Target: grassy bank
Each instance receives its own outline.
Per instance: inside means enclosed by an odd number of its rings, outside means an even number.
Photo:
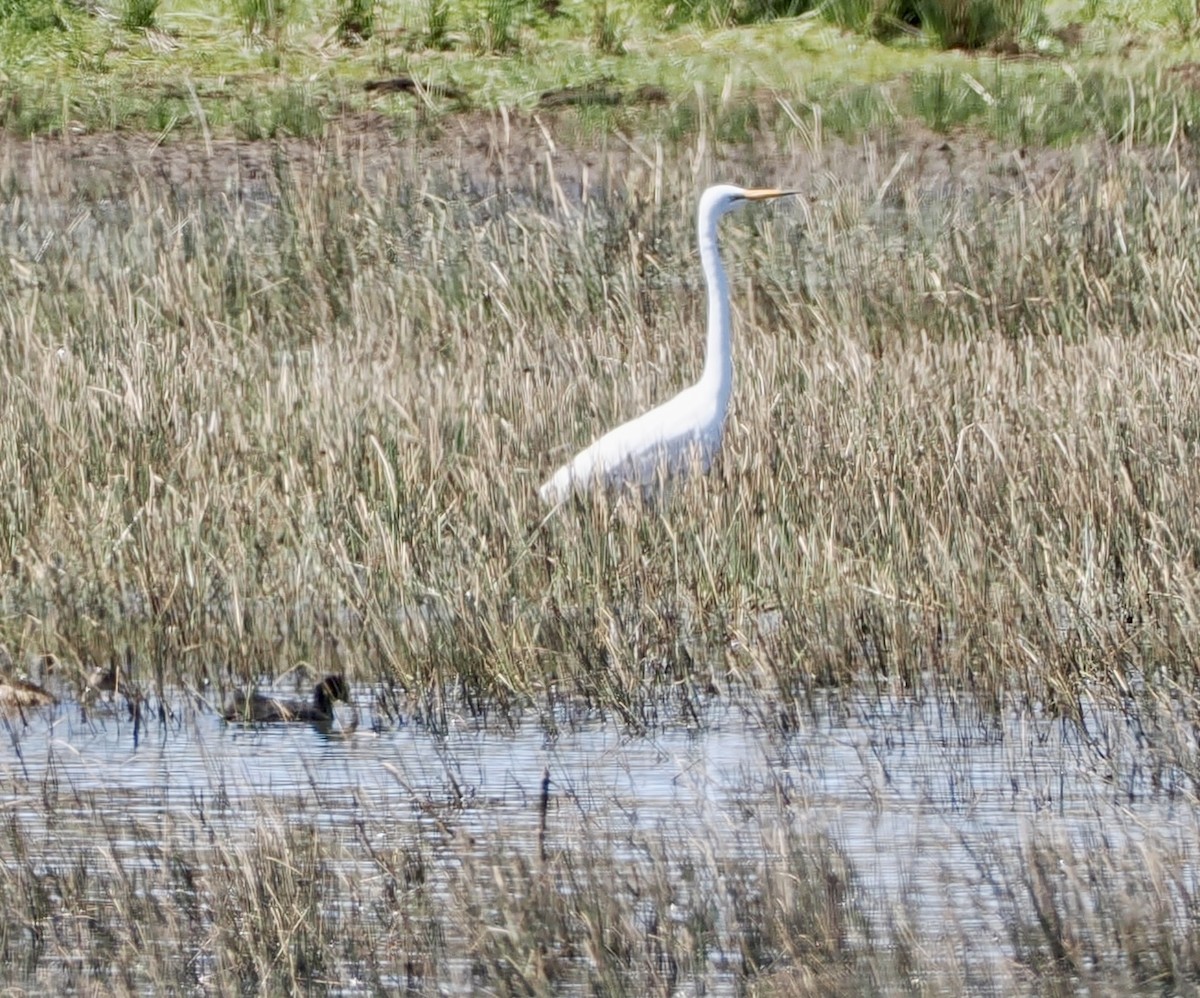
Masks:
[[[337,123],[367,119],[406,132],[438,126],[466,112],[503,108],[565,118],[587,131],[694,135],[701,116],[717,109],[722,127],[746,137],[760,124],[801,118],[844,135],[922,122],[946,131],[970,124],[1006,141],[1062,143],[1084,135],[1145,140],[1145,119],[1155,118],[1154,138],[1191,127],[1195,116],[1195,12],[1185,3],[1047,5],[1029,2],[824,3],[633,3],[436,0],[418,4],[346,2],[333,5],[248,1],[223,5],[135,0],[88,7],[45,0],[9,0],[0,25],[0,125],[20,135],[145,130],[167,140],[216,134],[245,138],[318,136]]]

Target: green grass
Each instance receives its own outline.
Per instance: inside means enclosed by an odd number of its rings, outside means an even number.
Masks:
[[[836,5],[790,17],[793,7],[658,8],[617,2],[546,4],[525,0],[454,0],[416,5],[346,3],[332,10],[299,1],[283,5],[250,0],[218,7],[174,1],[127,5],[117,22],[96,17],[77,7],[44,0],[10,0],[11,14],[0,22],[0,59],[5,69],[2,110],[6,128],[20,135],[122,129],[168,131],[166,138],[202,134],[201,114],[163,114],[160,105],[191,84],[204,121],[216,135],[318,135],[344,116],[379,110],[405,126],[419,97],[366,94],[363,83],[403,74],[454,87],[460,97],[434,100],[422,113],[439,117],[498,107],[533,110],[542,91],[602,81],[628,99],[609,126],[621,130],[658,129],[661,108],[639,104],[635,90],[644,83],[661,87],[675,110],[695,101],[697,92],[721,97],[722,106],[757,105],[777,93],[791,103],[814,103],[814,96],[875,88],[891,97],[889,110],[899,125],[923,120],[936,128],[976,127],[1007,141],[1027,130],[1034,142],[1062,116],[1072,121],[1080,115],[1070,81],[1097,81],[1115,107],[1131,82],[1141,101],[1158,104],[1166,118],[1191,99],[1184,86],[1161,87],[1168,67],[1195,57],[1195,40],[1166,5],[1076,10],[1010,2],[964,7],[950,2],[883,9]],[[1123,129],[1106,108],[1092,114],[1087,133],[1111,137]],[[1028,59],[997,59],[988,45],[1019,46]],[[998,101],[962,90],[965,73],[993,92]],[[884,32],[879,24],[904,25],[916,17],[924,27]],[[985,8],[992,12],[986,24],[962,23]],[[1079,38],[1069,49],[1058,33],[1070,26]],[[832,124],[836,133],[859,127],[852,118]]]
[[[121,17],[121,27],[128,31],[152,28],[156,26],[156,16],[161,0],[126,0]]]

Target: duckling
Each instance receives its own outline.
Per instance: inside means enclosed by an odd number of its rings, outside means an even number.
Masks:
[[[250,692],[236,691],[223,714],[225,720],[235,722],[275,723],[304,722],[322,725],[331,725],[335,718],[333,706],[336,700],[351,704],[349,685],[341,674],[328,675],[314,687],[311,703],[278,698],[255,691]]]
[[[114,701],[119,696],[128,700],[138,695],[126,670],[120,667],[113,660],[107,668],[98,665],[86,676],[81,698],[85,701],[101,700]]]
[[[31,682],[11,677],[0,678],[0,710],[20,710],[54,705],[59,702],[55,696],[43,688]]]
[[[12,674],[17,665],[5,644],[0,643],[0,710],[20,710],[54,705],[58,703],[57,698],[44,688],[24,678],[18,678]],[[54,658],[50,655],[39,657],[38,662],[48,671],[53,670]]]

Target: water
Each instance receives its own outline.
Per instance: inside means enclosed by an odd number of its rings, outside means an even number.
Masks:
[[[282,840],[301,827],[335,847],[331,861],[348,883],[378,880],[383,850],[419,856],[431,891],[449,909],[462,898],[464,870],[496,870],[496,858],[569,850],[634,870],[662,843],[669,843],[669,877],[681,876],[691,856],[713,861],[782,863],[775,846],[797,830],[823,836],[846,857],[857,879],[856,902],[885,925],[900,911],[923,938],[970,950],[969,961],[987,968],[1009,960],[1005,918],[1015,906],[996,885],[1029,856],[1031,843],[1053,843],[1062,855],[1158,856],[1184,884],[1197,881],[1200,840],[1194,786],[1186,758],[1168,758],[1168,727],[1151,733],[1127,711],[1086,703],[1080,720],[1066,720],[1011,703],[997,716],[962,696],[824,696],[801,721],[782,724],[761,709],[716,702],[693,724],[671,723],[645,735],[629,735],[615,719],[564,707],[547,716],[497,725],[453,717],[438,732],[417,721],[332,737],[304,724],[251,728],[228,724],[183,694],[168,698],[170,719],[134,726],[123,711],[85,713],[75,703],[9,720],[0,771],[0,813],[18,825],[33,868],[50,870],[78,864],[94,848],[104,855],[103,869],[154,871],[174,849],[209,860],[263,851],[264,835]],[[441,990],[471,990],[471,966],[466,961],[441,982]],[[733,989],[732,976],[713,950],[710,989]],[[542,790],[545,773],[551,781],[543,819]],[[706,875],[698,882],[715,891],[717,875]],[[371,692],[360,688],[355,699],[366,705]]]

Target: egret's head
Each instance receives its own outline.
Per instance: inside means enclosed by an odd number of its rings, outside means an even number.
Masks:
[[[751,201],[760,201],[797,193],[796,191],[770,188],[746,188],[725,184],[711,186],[705,190],[700,199],[699,214],[701,218],[715,220],[726,213]]]

